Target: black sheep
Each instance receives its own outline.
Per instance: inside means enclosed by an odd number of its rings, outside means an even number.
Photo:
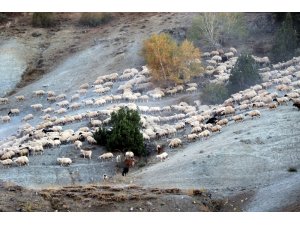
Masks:
[[[124,167],[123,169],[122,176],[127,176],[125,175],[129,172],[129,168],[128,167]]]
[[[12,115],[11,109],[8,113],[8,117],[11,113]]]
[[[300,103],[298,102],[296,102],[292,105],[298,108],[299,111],[300,109]]]
[[[226,62],[227,60],[228,62],[228,57],[225,55],[223,55],[222,58],[222,63]]]
[[[218,120],[216,117],[213,117],[209,119],[206,123],[206,124],[210,123],[211,124],[216,124]]]

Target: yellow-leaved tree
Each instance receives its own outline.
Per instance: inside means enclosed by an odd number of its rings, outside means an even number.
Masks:
[[[203,70],[200,60],[201,55],[199,49],[194,47],[193,43],[186,40],[179,45],[167,34],[163,33],[161,34],[156,34],[152,35],[149,39],[145,40],[142,52],[148,66],[151,72],[152,77],[154,81],[160,81],[167,82],[169,81],[177,83],[181,83],[189,81],[192,77],[200,74]]]

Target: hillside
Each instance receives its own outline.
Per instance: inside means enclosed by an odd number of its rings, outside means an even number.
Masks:
[[[0,73],[4,87],[0,104],[0,153],[1,161],[19,156],[21,146],[30,146],[29,166],[18,166],[14,163],[10,166],[0,165],[0,187],[1,211],[87,211],[84,207],[78,206],[78,202],[84,202],[89,211],[137,211],[184,211],[299,211],[300,187],[299,172],[288,172],[292,168],[300,170],[299,157],[299,110],[291,105],[299,99],[300,75],[300,56],[286,62],[273,65],[268,62],[260,64],[260,72],[263,82],[233,95],[221,105],[202,105],[199,98],[204,82],[226,83],[239,54],[243,49],[251,47],[253,42],[237,46],[237,53],[229,46],[224,48],[225,53],[233,53],[227,62],[215,62],[204,76],[200,76],[181,86],[158,88],[151,80],[151,75],[140,55],[141,43],[154,32],[169,31],[179,38],[187,35],[183,32],[192,19],[193,13],[118,13],[108,25],[95,29],[77,26],[79,14],[59,14],[60,26],[52,29],[30,28],[30,15],[25,15],[21,23],[17,21],[8,28],[2,26],[0,49]],[[123,177],[115,159],[106,161],[97,159],[106,150],[83,139],[83,148],[93,150],[91,161],[82,157],[71,139],[78,140],[82,134],[91,137],[97,128],[91,124],[92,120],[99,120],[106,125],[111,113],[125,106],[139,111],[142,117],[144,141],[149,152],[148,158],[136,158],[136,166],[131,168],[127,176]],[[243,115],[243,122],[235,122],[231,114],[220,117],[229,121],[227,125],[222,125],[221,132],[213,132],[206,122],[216,111],[223,112],[228,104],[235,108],[234,115]],[[170,140],[176,137],[184,143],[178,148],[165,148],[169,158],[162,162],[155,157],[156,144],[168,146]],[[57,162],[57,157],[68,157],[72,159],[72,165],[62,167]],[[274,98],[283,98],[286,94],[285,103],[277,105],[276,109],[269,109]],[[208,50],[201,59],[208,66],[212,61],[213,53]],[[9,122],[3,119],[12,108],[18,108],[21,113],[10,116]],[[261,116],[256,119],[246,115],[251,110],[259,110]],[[195,126],[202,129],[195,133],[194,141],[187,139]],[[11,204],[10,197],[18,192],[18,202]],[[202,130],[210,130],[209,138],[201,138]],[[43,132],[43,128],[55,128],[58,132]],[[269,34],[256,41],[262,43],[270,38]],[[41,104],[41,110],[34,110],[33,104]],[[25,96],[25,101],[17,101],[16,96]],[[252,14],[248,18],[251,22],[258,18]],[[32,113],[32,118],[25,122],[24,117]],[[102,180],[104,173],[110,177],[109,181]],[[188,91],[189,86],[195,86],[197,91]],[[42,146],[40,152],[33,150],[35,146]],[[261,106],[257,108],[252,104],[259,102]],[[240,107],[248,103],[247,109]],[[265,59],[257,57],[256,62]],[[269,46],[262,44],[263,50]],[[59,140],[59,144],[54,144],[54,140]],[[101,200],[98,204],[93,198]]]

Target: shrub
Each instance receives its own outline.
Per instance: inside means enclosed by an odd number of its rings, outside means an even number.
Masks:
[[[137,111],[131,110],[127,107],[123,107],[117,112],[112,113],[111,118],[111,123],[112,127],[111,131],[108,131],[104,128],[100,127],[98,131],[93,135],[99,145],[104,145],[108,150],[112,150],[119,149],[124,152],[127,151],[131,151],[135,153],[133,154],[140,155],[145,155],[146,153],[142,134],[140,133],[141,125],[140,121],[140,117]]]
[[[57,24],[55,16],[55,14],[51,12],[34,12],[32,16],[32,23],[33,27],[39,27],[43,28],[52,27],[56,25]]]
[[[230,39],[234,39],[235,40],[244,38],[247,34],[244,17],[243,13],[232,13],[224,12],[220,13],[214,12],[204,12],[206,13],[201,13],[193,19],[192,25],[189,30],[188,33],[189,38],[195,41],[202,40],[208,45],[214,48],[218,48],[219,47]]]
[[[273,46],[271,50],[271,57],[270,57],[273,63],[276,63],[282,61],[286,61],[292,58],[295,54],[295,53],[297,46],[297,35],[296,31],[293,26],[293,22],[292,17],[290,13],[288,13],[280,28],[278,30],[275,35],[274,42]]]
[[[94,136],[94,138],[97,142],[97,144],[102,146],[106,146],[109,135],[110,132],[105,128],[103,127],[99,127],[99,129],[95,132],[93,136]]]
[[[109,13],[101,12],[97,12],[99,13],[82,13],[79,22],[81,25],[91,27],[96,27],[103,24],[107,23],[112,19],[112,15]]]
[[[201,55],[199,49],[194,47],[193,43],[186,40],[179,45],[167,34],[163,33],[161,34],[156,34],[152,35],[149,39],[145,40],[144,43],[142,52],[147,64],[150,68],[152,77],[154,81],[158,81],[158,83],[170,82],[178,83],[182,83],[188,81],[193,77],[200,74],[203,70],[201,63],[199,59]]]
[[[222,84],[218,84],[210,83],[205,86],[202,92],[201,97],[202,102],[206,104],[219,104],[223,102],[228,96],[228,92],[227,88],[223,85]]]
[[[235,93],[239,91],[247,88],[252,85],[254,85],[260,82],[261,82],[261,78],[258,72],[257,66],[254,60],[250,54],[246,54],[244,53],[239,56],[239,57],[234,67],[231,72],[231,75],[229,79],[228,87],[229,94]]]

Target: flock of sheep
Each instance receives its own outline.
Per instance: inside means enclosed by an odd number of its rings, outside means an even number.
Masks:
[[[196,140],[205,140],[214,134],[222,131],[223,127],[238,122],[262,116],[261,109],[273,110],[283,104],[293,101],[295,106],[300,105],[300,57],[294,58],[287,62],[271,65],[267,57],[260,58],[253,56],[256,62],[264,66],[259,72],[264,82],[234,94],[221,105],[215,105],[203,106],[197,102],[191,105],[185,102],[170,105],[160,104],[165,99],[177,98],[197,93],[198,83],[189,83],[163,89],[154,86],[151,80],[148,68],[143,66],[141,72],[134,68],[125,70],[121,75],[115,73],[99,76],[93,83],[83,83],[73,95],[59,94],[51,90],[36,90],[31,95],[25,96],[21,95],[7,98],[0,98],[0,105],[10,106],[11,103],[23,103],[26,107],[26,101],[30,98],[34,98],[36,102],[30,106],[30,111],[20,108],[9,108],[5,115],[1,115],[2,126],[8,126],[13,121],[20,121],[16,134],[5,138],[0,141],[0,161],[6,168],[15,164],[20,166],[29,165],[30,158],[49,150],[58,148],[62,145],[73,145],[80,156],[89,159],[93,158],[93,150],[86,146],[95,145],[97,141],[92,137],[98,127],[109,125],[110,115],[126,105],[128,108],[140,111],[142,127],[141,132],[145,142],[156,141],[167,143],[169,148],[175,148]],[[230,77],[230,72],[237,59],[237,50],[231,47],[228,52],[220,51],[204,52],[203,57],[208,64],[205,73],[211,76],[210,82],[226,83]],[[100,161],[114,159],[118,163],[125,161],[126,166],[121,174],[126,175],[128,168],[134,165],[134,156],[132,152],[127,152],[124,156],[119,154],[115,155],[109,151],[97,157]],[[53,160],[60,166],[70,166],[73,162],[71,158],[62,156]],[[162,161],[168,157],[168,153],[164,151],[155,156]],[[86,124],[78,129],[65,129],[66,125],[75,125]]]

